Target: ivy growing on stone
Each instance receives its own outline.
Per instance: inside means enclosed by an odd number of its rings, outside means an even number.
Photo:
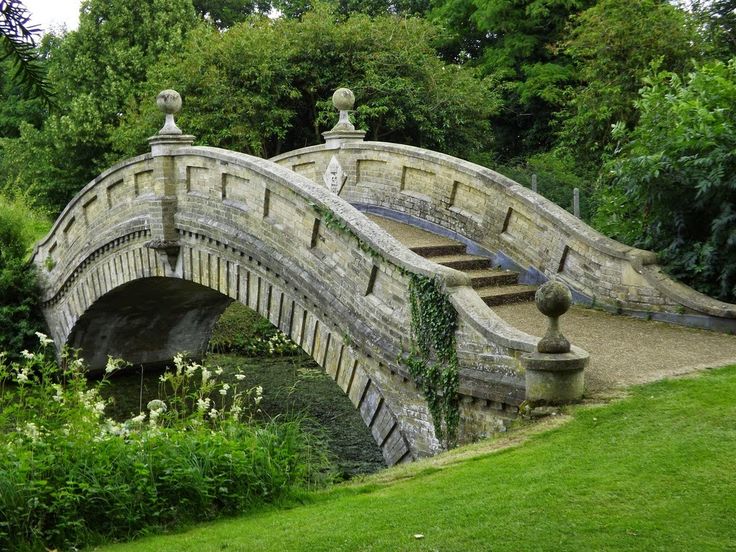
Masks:
[[[412,348],[409,355],[399,360],[406,365],[412,377],[421,390],[428,405],[434,423],[437,439],[448,448],[453,447],[456,442],[459,419],[459,380],[455,333],[457,326],[457,313],[436,279],[412,273],[401,267],[397,267],[402,274],[409,277],[409,287]],[[380,254],[352,231],[346,223],[331,211],[315,204],[310,204],[329,229],[351,236],[357,241],[359,248],[373,257],[385,260]]]
[[[455,332],[457,325],[457,313],[436,279],[410,273],[409,295],[410,301],[412,350],[404,361],[415,381],[423,392],[434,422],[436,436],[447,448],[451,448],[456,442],[459,419],[459,398],[458,394],[459,382]]]

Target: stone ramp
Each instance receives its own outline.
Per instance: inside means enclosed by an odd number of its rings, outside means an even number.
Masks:
[[[519,273],[492,267],[491,259],[467,254],[465,245],[459,242],[407,224],[368,213],[368,217],[414,252],[436,263],[464,272],[470,277],[471,285],[485,303],[490,306],[532,301],[537,287],[518,284]]]
[[[667,377],[681,375],[704,369],[736,364],[736,336],[612,314],[575,305],[560,320],[561,332],[574,344],[590,352],[590,360],[585,372],[586,396],[604,395],[611,390],[635,384],[651,382]],[[493,307],[494,311],[510,324],[532,335],[543,335],[546,329],[546,320],[538,311],[533,303]]]

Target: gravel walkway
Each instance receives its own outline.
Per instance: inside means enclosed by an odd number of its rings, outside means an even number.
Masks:
[[[590,352],[590,361],[586,371],[586,389],[588,394],[599,395],[615,389],[688,373],[704,369],[736,364],[736,336],[616,315],[576,306],[560,319],[561,332],[574,344]],[[534,303],[507,305],[492,308],[496,313],[512,325],[530,334],[540,336],[546,331],[546,318],[538,312]]]

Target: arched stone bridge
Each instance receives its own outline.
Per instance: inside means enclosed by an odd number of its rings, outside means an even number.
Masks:
[[[427,261],[402,245],[355,208],[407,221],[466,243],[471,251],[523,267],[528,279],[540,281],[556,273],[582,297],[634,311],[648,306],[656,315],[682,315],[677,309],[686,307],[691,317],[729,323],[735,314],[716,302],[703,301],[704,311],[688,289],[684,301],[675,300],[648,255],[605,239],[560,209],[492,171],[447,156],[393,144],[363,142],[357,131],[326,133],[329,144],[292,152],[271,161],[221,149],[192,146],[192,137],[163,133],[151,139],[152,152],[115,165],[87,185],[62,212],[48,236],[37,245],[33,259],[41,275],[43,310],[56,345],[78,347],[94,369],[104,366],[108,353],[140,365],[167,361],[178,351],[203,353],[215,321],[230,301],[240,301],[267,318],[315,359],[335,380],[357,408],[390,465],[439,450],[426,405],[399,358],[410,349],[408,285],[411,273],[438,278],[458,313],[457,347],[460,370],[461,440],[489,434],[515,415],[526,394],[520,356],[534,351],[538,339],[507,325],[474,293],[466,274]]]

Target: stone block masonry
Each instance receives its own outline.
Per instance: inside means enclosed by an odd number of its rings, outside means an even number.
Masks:
[[[525,272],[521,280],[536,283],[552,278],[562,281],[571,288],[578,302],[636,316],[723,331],[736,332],[736,306],[712,299],[672,280],[661,271],[654,253],[630,247],[603,236],[569,213],[543,197],[494,171],[447,155],[398,144],[347,140],[337,144],[308,147],[275,157],[272,161],[293,170],[309,167],[304,173],[319,182],[329,163],[335,158],[347,179],[339,196],[361,210],[413,224],[464,242],[472,248],[495,255],[500,264],[512,263]]]

